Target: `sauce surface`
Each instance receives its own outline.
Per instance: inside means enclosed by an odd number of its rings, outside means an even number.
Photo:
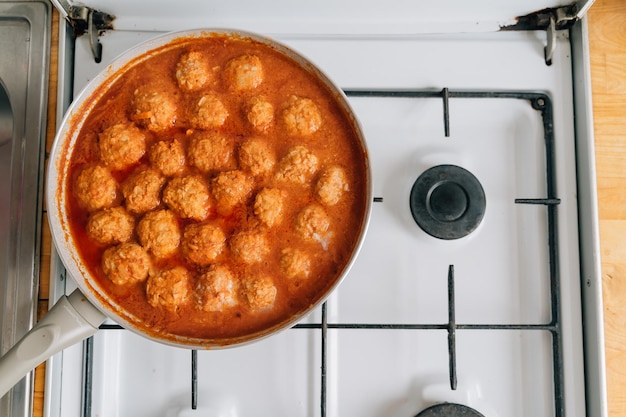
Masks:
[[[154,335],[173,335],[219,341],[250,336],[292,319],[322,298],[342,274],[358,242],[365,215],[367,189],[366,156],[353,125],[332,92],[316,76],[285,55],[257,40],[219,35],[184,40],[130,67],[104,94],[87,117],[71,157],[66,200],[71,232],[80,254],[93,279],[132,316],[139,327]]]

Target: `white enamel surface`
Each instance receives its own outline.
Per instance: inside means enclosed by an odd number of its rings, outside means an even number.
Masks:
[[[331,0],[318,0],[314,2],[296,2],[288,0],[275,0],[270,3],[251,0],[222,1],[218,0],[184,0],[174,3],[166,0],[126,2],[122,0],[91,0],[87,1],[68,1],[73,5],[86,5],[115,16],[114,25],[119,30],[152,31],[158,30],[167,31],[206,26],[209,21],[211,25],[241,28],[259,32],[278,34],[293,33],[380,35],[490,31],[498,30],[500,26],[514,24],[516,17],[549,7],[557,7],[571,4],[569,0],[525,0],[521,1],[475,0],[468,2],[460,2],[456,0],[442,0],[435,2],[424,0],[392,0],[382,3],[376,0],[345,0],[338,2]]]
[[[373,204],[371,222],[361,253],[348,276],[328,301],[329,323],[396,323],[447,324],[447,269],[454,263],[456,276],[456,321],[460,324],[538,324],[549,320],[546,214],[544,207],[513,204],[513,199],[545,197],[542,128],[538,113],[519,100],[450,99],[450,138],[443,138],[442,102],[438,99],[381,99],[349,98],[365,131],[372,162],[374,197],[383,197],[384,202]],[[552,98],[555,114],[557,196],[562,199],[558,211],[567,416],[585,416],[583,377],[573,119],[569,46],[565,34],[560,35],[552,67],[543,64],[544,39],[540,33],[495,33],[470,35],[412,36],[383,40],[337,36],[317,38],[300,34],[278,37],[324,69],[343,88],[411,88],[431,90],[516,90],[545,92]],[[544,332],[457,330],[458,390],[450,390],[446,332],[442,330],[330,330],[328,334],[328,416],[411,416],[435,402],[454,401],[470,405],[489,417],[553,416],[550,336]],[[146,416],[203,415],[245,416],[320,415],[320,330],[292,329],[258,343],[233,350],[199,352],[199,409],[207,413],[190,412],[190,351],[158,345],[127,332],[115,330],[100,331],[95,340],[94,386],[92,415]],[[428,236],[413,223],[408,207],[408,191],[421,171],[438,163],[455,163],[471,171],[481,181],[488,199],[485,219],[472,235],[447,243]],[[154,33],[116,31],[103,36],[105,61],[139,40],[150,38]],[[98,72],[84,37],[77,42],[75,86],[76,92]],[[320,323],[319,309],[303,322]],[[67,362],[81,361],[80,355],[64,357]],[[66,386],[66,390],[80,390],[80,382]]]

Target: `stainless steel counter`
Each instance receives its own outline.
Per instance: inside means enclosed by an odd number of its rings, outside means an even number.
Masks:
[[[39,274],[39,260],[43,197],[43,168],[50,41],[51,6],[45,1],[31,1],[9,2],[0,1],[0,83],[7,94],[0,99],[4,102],[2,127],[5,131],[0,137],[0,354],[9,349],[32,325],[35,320]],[[0,400],[0,416],[26,416],[30,414],[32,398],[32,376],[28,376],[9,393]]]

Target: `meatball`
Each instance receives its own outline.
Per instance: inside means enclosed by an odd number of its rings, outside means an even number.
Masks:
[[[163,192],[163,202],[181,218],[200,221],[206,218],[210,205],[208,188],[202,177],[197,175],[192,175],[183,177],[176,177],[170,180]]]
[[[247,90],[256,88],[263,82],[264,74],[263,67],[261,61],[257,56],[247,54],[232,59],[225,65],[223,76],[227,86],[235,90]]]
[[[289,132],[294,135],[305,136],[309,135],[315,132],[320,128],[322,121],[321,114],[316,104],[310,99],[291,96],[287,103],[285,108],[282,113],[282,119]]]
[[[132,123],[118,123],[103,130],[99,135],[98,145],[100,154],[101,161],[107,166],[114,170],[120,170],[135,164],[142,158],[146,151],[146,138],[144,133]]]
[[[269,254],[270,250],[266,237],[260,233],[252,231],[242,231],[232,235],[229,242],[231,251],[235,258],[249,264],[260,262]]]
[[[282,218],[283,201],[285,194],[283,190],[272,188],[264,188],[256,195],[253,208],[254,210],[254,214],[265,224],[270,227],[281,222]]]
[[[318,160],[316,156],[309,151],[306,147],[299,145],[290,149],[286,156],[283,157],[278,164],[276,175],[276,179],[299,184],[305,184],[317,170],[318,164]]]
[[[251,178],[241,171],[235,170],[233,171],[225,171],[218,174],[212,181],[211,188],[213,196],[216,200],[216,208],[218,213],[222,215],[229,215],[238,204],[243,204],[252,190],[254,184]]]
[[[135,90],[132,100],[132,109],[131,119],[140,125],[154,132],[161,132],[174,127],[178,118],[178,107],[173,95],[168,93],[159,91],[147,86],[143,86]]]
[[[172,176],[180,174],[184,171],[186,162],[185,151],[182,143],[177,140],[167,141],[158,141],[151,146],[148,152],[148,156],[150,163],[154,168],[159,170],[163,175]]]
[[[165,182],[165,178],[157,171],[153,169],[148,168],[146,169],[140,169],[132,173],[124,182],[121,187],[122,193],[125,199],[125,204],[128,211],[136,214],[140,214],[154,209],[159,206],[160,202],[161,189]]]
[[[158,258],[164,258],[173,254],[179,247],[181,236],[176,216],[169,210],[164,209],[146,213],[139,222],[136,229],[141,245],[149,252]]]
[[[274,153],[267,142],[259,138],[253,138],[245,141],[239,148],[238,156],[239,164],[242,169],[255,175],[262,175],[272,170],[275,164],[275,157]]]
[[[258,276],[253,276],[244,278],[241,283],[241,293],[243,298],[251,309],[256,310],[265,309],[272,306],[276,298],[277,290],[271,278],[266,275],[262,275]]]
[[[208,85],[212,77],[212,72],[208,61],[200,51],[191,51],[181,56],[176,66],[175,75],[178,84],[181,89],[188,92],[198,90]]]
[[[188,117],[191,127],[201,129],[208,129],[220,127],[224,124],[229,115],[228,111],[220,99],[214,95],[204,95],[198,100],[192,108]]]
[[[94,241],[103,245],[109,245],[127,242],[131,237],[134,230],[134,219],[123,207],[119,207],[108,208],[95,212],[89,217],[86,228],[87,235]]]
[[[255,131],[261,133],[266,131],[271,127],[274,117],[274,107],[272,104],[260,97],[255,97],[248,102],[245,111],[246,118]]]
[[[119,245],[110,247],[104,251],[101,261],[103,271],[108,278],[116,285],[123,285],[135,283],[143,281],[147,278],[151,265],[150,258],[146,251],[138,244],[134,242],[127,242]]]
[[[181,306],[187,303],[189,299],[191,274],[188,270],[181,266],[177,266],[170,269],[161,270],[158,274],[149,276],[146,285],[146,292],[148,303],[154,307],[163,307],[171,311],[175,311]]]
[[[117,201],[117,194],[118,184],[108,169],[99,165],[91,165],[81,170],[75,179],[73,193],[80,207],[90,212],[115,205]]]
[[[308,255],[304,252],[300,250],[291,248],[282,249],[279,262],[281,270],[287,277],[291,279],[299,277],[304,279],[310,275],[311,263]]]
[[[323,204],[331,206],[337,204],[344,192],[349,191],[349,186],[345,172],[340,166],[330,166],[323,170],[315,186],[315,190],[317,197]]]
[[[330,220],[327,214],[321,206],[312,204],[306,207],[296,216],[295,225],[295,232],[301,237],[306,240],[314,240],[320,242],[325,250],[327,247],[328,241],[332,233],[329,232],[330,224]]]
[[[206,273],[199,275],[195,291],[198,309],[210,312],[222,311],[230,307],[237,305],[238,301],[237,298],[238,284],[233,274],[227,267],[220,265],[212,265]]]
[[[185,228],[181,243],[183,254],[188,261],[198,265],[205,266],[216,260],[216,258],[224,251],[226,236],[219,226],[212,224],[190,224]]]
[[[234,146],[233,142],[222,135],[207,132],[199,131],[190,139],[187,152],[188,156],[189,164],[196,167],[206,173],[217,170],[223,170],[231,167],[231,160]]]

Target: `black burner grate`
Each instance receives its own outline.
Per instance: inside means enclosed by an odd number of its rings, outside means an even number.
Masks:
[[[539,332],[548,332],[552,338],[553,398],[555,417],[565,417],[563,346],[561,328],[561,314],[557,211],[560,199],[556,197],[556,181],[552,102],[548,96],[542,93],[524,92],[484,92],[450,91],[446,88],[441,91],[409,90],[345,90],[347,97],[397,98],[418,99],[441,99],[443,103],[443,123],[445,136],[449,136],[449,111],[448,100],[458,98],[516,99],[528,101],[533,108],[541,113],[543,124],[545,147],[547,195],[545,198],[517,198],[515,204],[543,205],[547,208],[548,226],[546,231],[549,247],[550,303],[551,311],[551,320],[543,324],[458,324],[455,317],[454,266],[450,265],[448,269],[448,322],[437,324],[408,324],[328,323],[325,302],[322,306],[320,323],[295,325],[292,329],[318,329],[321,334],[321,402],[320,417],[326,417],[327,396],[327,357],[328,329],[339,329],[348,331],[354,329],[391,330],[395,329],[412,330],[443,330],[448,332],[448,347],[450,386],[452,390],[456,389],[457,382],[456,363],[456,330],[513,330]],[[84,358],[84,379],[89,382],[85,386],[83,402],[83,417],[91,417],[91,384],[93,344],[91,338],[85,341]],[[191,351],[191,407],[195,408],[197,404],[197,352]],[[461,405],[466,414],[443,414],[478,417],[482,414]],[[108,330],[123,329],[117,325],[102,325],[99,329]],[[383,197],[376,196],[374,202],[383,203]],[[437,416],[442,414],[421,414],[417,416]],[[440,404],[438,408],[446,410],[447,404]]]

